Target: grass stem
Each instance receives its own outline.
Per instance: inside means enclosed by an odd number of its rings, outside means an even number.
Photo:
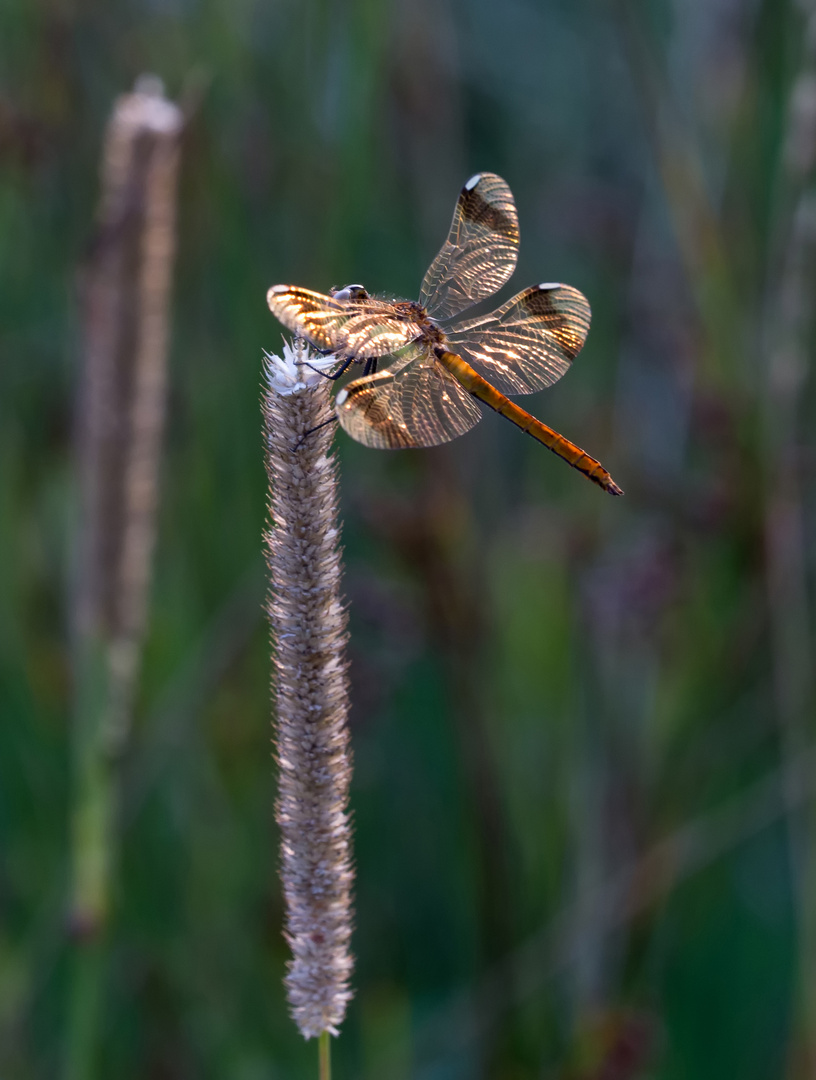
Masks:
[[[69,926],[73,938],[64,1069],[67,1080],[90,1080],[97,1074],[101,1007],[106,970],[106,941],[115,872],[120,760],[128,740],[146,615],[158,494],[158,470],[164,414],[170,283],[175,242],[175,196],[182,112],[164,98],[158,80],[147,78],[116,102],[106,134],[102,170],[102,196],[96,240],[83,284],[85,346],[83,382],[78,419],[82,511],[79,567],[73,609],[74,722],[71,809],[71,886]]]
[[[322,1032],[319,1038],[319,1080],[331,1080],[331,1035],[327,1030]]]

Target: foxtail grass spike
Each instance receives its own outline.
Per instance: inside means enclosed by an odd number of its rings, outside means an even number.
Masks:
[[[281,873],[286,905],[286,938],[293,954],[285,982],[292,1015],[305,1039],[338,1032],[350,998],[353,869],[348,805],[351,770],[348,725],[348,690],[345,655],[347,616],[341,595],[341,554],[339,538],[337,465],[330,451],[333,430],[328,380],[312,369],[334,365],[334,358],[314,356],[300,343],[284,346],[283,359],[267,355],[263,408],[271,526],[265,537],[270,584],[267,610],[271,626],[275,712],[275,750],[279,773],[277,819],[281,833]]]
[[[170,295],[175,243],[176,188],[183,115],[179,107],[165,99],[159,80],[144,76],[133,91],[117,100],[105,136],[101,174],[102,191],[96,233],[82,282],[84,355],[82,388],[77,417],[81,504],[79,555],[72,614],[72,648],[75,686],[69,923],[75,942],[74,972],[71,980],[65,1075],[73,1080],[93,1077],[104,968],[104,941],[115,874],[116,824],[119,798],[118,763],[128,735],[146,618],[158,493],[159,460],[164,419]]]

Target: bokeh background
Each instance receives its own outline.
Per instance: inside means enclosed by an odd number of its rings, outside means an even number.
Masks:
[[[0,1077],[37,1080],[62,1073],[70,988],[67,909],[72,697],[69,632],[78,525],[75,409],[83,340],[77,281],[93,235],[104,127],[114,99],[147,70],[197,102],[183,138],[168,421],[150,618],[117,826],[120,846],[104,976],[98,1077],[281,1080],[316,1076],[316,1044],[304,1044],[286,1011],[277,860],[261,537],[266,506],[259,409],[262,347],[280,349],[280,330],[264,304],[268,285],[287,281],[322,290],[352,282],[414,298],[423,272],[445,236],[459,186],[477,169],[501,173],[516,194],[522,239],[518,271],[502,297],[529,283],[559,279],[581,288],[594,306],[591,337],[573,369],[556,387],[521,403],[602,460],[627,494],[614,501],[494,414],[454,445],[422,452],[370,452],[339,435],[351,662],[356,866],[355,997],[333,1055],[340,1080],[799,1078],[816,1076],[816,882],[810,798],[816,791],[812,636],[816,500],[816,400],[811,372],[816,133],[816,23],[807,0],[318,0],[0,0]]]

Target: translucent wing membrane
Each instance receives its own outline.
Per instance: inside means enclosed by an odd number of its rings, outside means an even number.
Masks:
[[[267,295],[268,306],[277,319],[287,328],[305,339],[316,348],[329,351],[337,351],[338,331],[349,319],[348,304],[335,301],[329,296],[294,286],[276,285],[269,289]]]
[[[341,352],[359,359],[386,356],[420,336],[422,329],[417,323],[394,315],[393,306],[386,302],[369,299],[356,305],[362,309],[353,313],[338,334]]]
[[[267,300],[271,311],[281,323],[319,349],[362,359],[381,356],[390,353],[419,336],[421,328],[414,322],[396,312],[393,304],[372,298],[339,300],[332,297],[295,286],[278,285],[268,289]]]
[[[507,184],[497,175],[483,172],[471,178],[460,192],[448,237],[425,276],[420,293],[420,302],[432,317],[439,319],[451,317],[496,292],[511,277],[516,265],[519,242],[518,218],[512,194]]]
[[[402,350],[392,367],[370,376],[355,380],[339,391],[335,399],[336,414],[341,425],[350,436],[369,447],[383,448],[427,447],[447,442],[469,430],[480,420],[482,413],[475,401],[437,361],[425,343],[415,343]]]
[[[589,329],[591,313],[587,299],[576,289],[561,284],[544,284],[528,288],[491,314],[458,325],[447,334],[452,350],[460,353],[486,379],[501,392],[507,394],[527,394],[551,385],[566,372],[585,342]]]

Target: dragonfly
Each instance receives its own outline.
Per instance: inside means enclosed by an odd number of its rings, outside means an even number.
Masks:
[[[500,176],[484,171],[470,178],[459,193],[448,237],[424,277],[418,301],[381,299],[370,295],[362,285],[349,285],[328,295],[291,285],[274,285],[268,290],[267,303],[278,321],[323,354],[336,354],[338,365],[329,378],[337,378],[354,363],[363,365],[363,374],[339,389],[334,398],[336,419],[352,438],[372,448],[428,447],[445,443],[470,430],[483,417],[478,402],[498,412],[612,495],[624,494],[605,468],[588,453],[511,401],[508,396],[529,394],[552,385],[566,373],[587,339],[591,314],[588,301],[576,288],[560,283],[542,283],[523,290],[493,312],[450,325],[450,320],[499,291],[515,270],[519,245],[518,215],[510,188]]]

